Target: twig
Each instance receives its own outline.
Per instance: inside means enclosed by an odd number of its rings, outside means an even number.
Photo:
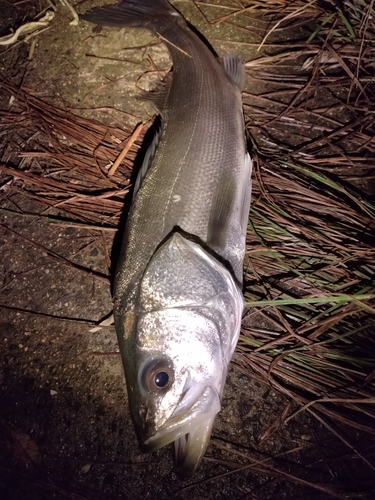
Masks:
[[[144,126],[143,123],[141,123],[137,125],[129,139],[128,139],[126,144],[124,148],[116,160],[111,167],[108,172],[108,176],[112,176],[115,172],[138,137],[142,131]]]

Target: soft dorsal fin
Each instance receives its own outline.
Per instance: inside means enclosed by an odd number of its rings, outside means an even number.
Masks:
[[[159,143],[162,132],[162,124],[160,124],[156,131],[153,139],[148,148],[146,152],[143,160],[142,165],[138,173],[134,186],[133,196],[133,200],[134,200],[143,180],[147,173],[155,154],[157,148]]]
[[[222,63],[225,71],[227,75],[236,86],[242,91],[244,87],[245,81],[245,67],[243,63],[239,57],[236,53],[229,53],[222,59]]]

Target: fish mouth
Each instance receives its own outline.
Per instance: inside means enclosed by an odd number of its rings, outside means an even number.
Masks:
[[[140,444],[141,451],[147,453],[155,451],[173,442],[174,442],[175,460],[175,467],[177,475],[181,478],[189,477],[195,470],[199,464],[204,454],[209,443],[213,425],[216,415],[220,410],[220,397],[218,392],[215,387],[206,386],[203,390],[198,398],[188,407],[183,403],[177,407],[169,419],[152,435]],[[190,400],[192,397],[184,398]]]

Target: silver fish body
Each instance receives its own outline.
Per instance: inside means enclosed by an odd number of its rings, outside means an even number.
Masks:
[[[126,0],[121,3],[94,10],[82,17],[90,21],[116,27],[131,26],[142,27],[157,33],[166,44],[173,60],[173,77],[170,85],[156,96],[162,119],[162,127],[151,146],[137,180],[134,197],[126,228],[114,285],[114,311],[116,328],[125,371],[130,407],[142,451],[152,451],[174,441],[177,470],[181,476],[192,474],[202,457],[208,444],[215,416],[220,409],[220,402],[229,363],[239,336],[243,306],[241,289],[246,232],[251,192],[251,161],[246,149],[241,94],[244,72],[238,57],[232,54],[220,61],[205,44],[187,25],[183,17],[165,0]]]

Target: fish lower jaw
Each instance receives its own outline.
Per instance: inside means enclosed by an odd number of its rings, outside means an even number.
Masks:
[[[174,425],[172,429],[166,426],[159,430],[153,435],[146,440],[139,443],[140,450],[144,453],[150,453],[158,450],[166,446],[183,438],[187,435],[193,430],[195,426],[194,422],[184,422],[179,425]]]
[[[213,422],[217,413],[220,411],[220,393],[216,386],[206,385],[202,384],[187,392],[184,398],[177,407],[169,419],[165,421],[163,425],[156,429],[152,426],[147,430],[145,427],[144,433],[139,435],[140,448],[142,452],[153,452],[187,435],[194,435],[196,429],[203,429],[207,422]],[[193,393],[194,398],[191,397],[191,392]]]
[[[178,416],[173,417],[164,424],[165,425],[147,439],[140,443],[140,450],[143,452],[153,452],[173,442],[174,442],[175,462],[175,467],[177,475],[181,478],[189,477],[195,470],[199,464],[205,452],[210,440],[212,429],[216,415],[220,410],[220,398],[219,393],[216,388],[210,387],[206,387],[201,396],[185,415],[178,413]]]
[[[175,472],[182,479],[191,476],[195,471],[204,455],[210,440],[212,429],[216,414],[204,420],[181,425],[181,428],[176,429],[172,432],[159,432],[140,445],[140,450],[145,453],[153,452],[173,442],[174,446]]]
[[[187,434],[174,441],[175,463],[175,470],[177,475],[182,479],[190,477],[194,472],[198,466],[204,455],[208,446],[210,439],[214,422],[216,415],[211,418],[203,422],[197,427]]]

